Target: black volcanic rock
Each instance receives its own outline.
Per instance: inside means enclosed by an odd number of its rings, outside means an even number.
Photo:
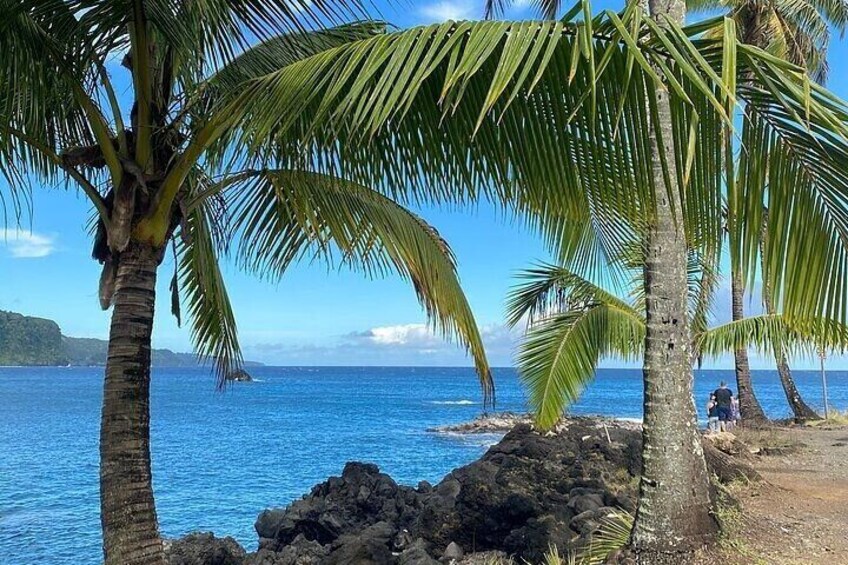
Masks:
[[[244,382],[252,382],[253,379],[249,373],[243,368],[239,368],[232,371],[226,377],[227,381]]]
[[[245,551],[232,537],[217,538],[211,533],[197,532],[176,540],[166,542],[166,549],[169,565],[242,565],[246,555]]]
[[[311,493],[283,510],[265,510],[255,523],[262,551],[283,552],[298,538],[312,541],[329,550],[321,564],[349,562],[387,564],[406,562],[425,562],[424,553],[434,560],[441,558],[450,546],[449,553],[502,550],[521,559],[538,560],[551,544],[565,548],[586,538],[603,513],[619,506],[633,510],[636,492],[635,476],[641,465],[640,434],[631,427],[607,423],[608,434],[595,420],[572,420],[555,434],[541,435],[526,425],[517,426],[479,460],[451,472],[435,488],[423,482],[416,488],[400,485],[372,464],[348,463],[340,477],[333,477],[313,488]]]
[[[583,418],[565,420],[553,433],[540,434],[527,425],[518,425],[477,461],[453,471],[434,487],[424,481],[416,487],[400,485],[372,464],[349,462],[341,474],[315,486],[309,494],[285,508],[264,510],[254,524],[259,537],[259,550],[243,559],[243,565],[333,565],[347,563],[379,565],[432,565],[452,556],[485,552],[504,553],[515,557],[517,562],[540,562],[548,548],[555,545],[562,553],[585,544],[604,517],[619,509],[634,511],[641,465],[641,435],[638,425]],[[733,478],[732,470],[744,465],[709,444],[706,450],[707,463],[714,471],[717,464],[724,470],[718,475]],[[179,565],[202,565],[192,561]]]

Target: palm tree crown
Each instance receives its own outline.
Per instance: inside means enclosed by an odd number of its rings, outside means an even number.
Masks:
[[[221,379],[241,362],[234,318],[218,266],[218,256],[236,250],[236,261],[262,275],[279,276],[293,260],[313,256],[363,269],[370,275],[393,271],[410,280],[427,310],[446,335],[457,337],[472,353],[488,395],[490,382],[482,344],[466,301],[458,293],[451,252],[431,227],[387,198],[331,174],[309,175],[292,168],[270,166],[243,146],[216,143],[234,124],[237,114],[226,109],[242,94],[245,81],[344,43],[384,33],[385,25],[368,22],[349,24],[322,31],[306,31],[303,25],[358,13],[358,5],[341,2],[214,2],[177,4],[152,0],[119,2],[50,0],[0,3],[4,55],[0,56],[3,90],[0,94],[0,136],[5,174],[16,181],[11,187],[24,187],[29,174],[49,182],[62,175],[87,194],[99,217],[93,256],[104,265],[99,296],[104,309],[110,306],[121,254],[133,240],[163,250],[173,236],[180,275],[173,280],[175,313],[183,294],[197,352],[214,359]],[[132,98],[117,95],[108,61],[120,60],[132,78]],[[382,220],[368,221],[371,214],[383,214]]]
[[[740,41],[757,46],[776,56],[801,66],[821,84],[825,81],[828,73],[827,52],[832,30],[842,34],[848,25],[848,1],[839,0],[687,0],[687,8],[693,12],[724,13],[736,22]]]

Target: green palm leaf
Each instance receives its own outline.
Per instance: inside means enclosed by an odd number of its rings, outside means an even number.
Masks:
[[[529,401],[538,424],[546,429],[553,426],[559,419],[567,405],[576,400],[586,383],[593,379],[596,366],[601,357],[612,355],[630,359],[641,353],[645,330],[644,316],[625,301],[568,269],[551,265],[541,265],[520,275],[525,282],[512,290],[508,304],[508,319],[513,325],[525,316],[529,319],[528,331],[518,353],[519,376],[529,392]]]
[[[813,199],[829,199],[828,213],[808,214],[819,233],[833,237],[847,219],[845,167],[836,167],[846,150],[848,118],[844,104],[802,76],[797,68],[745,44],[724,53],[721,41],[700,39],[690,44],[686,34],[704,31],[641,25],[635,7],[620,16],[609,14],[593,21],[589,55],[582,38],[588,28],[584,22],[451,23],[408,30],[351,43],[298,62],[254,81],[240,104],[241,128],[226,143],[242,138],[259,161],[342,176],[377,188],[400,200],[490,197],[515,202],[520,212],[527,212],[563,258],[583,257],[586,264],[603,249],[608,257],[641,234],[653,211],[648,106],[658,81],[656,66],[670,86],[679,185],[683,191],[683,215],[690,244],[703,258],[716,257],[722,236],[722,189],[724,166],[732,157],[726,135],[734,99],[720,70],[725,57],[734,55],[737,74],[753,74],[754,80],[736,91],[749,116],[755,111],[764,134],[744,146],[755,161],[783,160],[790,171],[817,160],[834,166],[805,168],[806,179],[796,174],[769,185],[769,195],[801,210]],[[834,262],[832,269],[823,265],[812,278],[808,266],[774,271],[773,285],[823,316],[848,316],[809,282],[848,276],[848,262]],[[794,224],[783,236],[811,249],[824,238]],[[785,260],[786,245],[770,264]],[[798,181],[804,182],[800,196],[793,196]],[[585,237],[592,222],[601,227]]]
[[[224,387],[228,376],[242,365],[242,357],[235,318],[219,265],[221,252],[225,250],[225,240],[219,223],[221,214],[215,212],[212,199],[207,199],[205,204],[190,210],[182,225],[180,236],[175,239],[177,270],[172,291],[176,294],[179,286],[188,313],[195,353],[203,360],[212,360],[220,387]],[[199,186],[208,186],[202,174],[195,174],[192,179]],[[172,307],[178,315],[178,304]]]
[[[386,26],[383,22],[364,21],[346,24],[335,27],[313,31],[297,31],[274,36],[249,48],[225,64],[217,71],[204,80],[198,91],[199,95],[188,104],[194,110],[193,121],[203,124],[205,116],[239,96],[247,82],[303,59],[349,42],[368,38],[385,32]]]
[[[823,343],[829,348],[842,351],[848,346],[848,327],[832,320],[821,319],[809,320],[791,319],[779,314],[766,314],[758,316],[753,316],[710,328],[698,337],[698,347],[702,354],[714,357],[740,348],[755,347],[762,352],[772,354],[776,352],[787,355],[815,356]]]
[[[244,174],[224,181],[238,245],[237,254],[243,265],[262,276],[280,277],[292,262],[302,257],[317,257],[329,263],[352,267],[374,277],[393,271],[411,282],[419,299],[433,324],[445,337],[455,339],[466,347],[473,359],[487,400],[493,399],[493,384],[481,337],[470,308],[459,284],[453,254],[438,232],[420,218],[381,194],[358,184],[332,176],[297,170],[261,170]]]
[[[577,271],[554,265],[542,263],[534,268],[521,271],[517,276],[523,283],[515,287],[510,293],[507,303],[507,323],[514,326],[526,317],[531,326],[537,321],[543,321],[550,313],[568,310],[577,305],[604,303],[638,317],[639,313],[633,306],[597,284],[578,274]]]
[[[644,301],[637,295],[630,303],[564,267],[541,265],[518,275],[525,281],[511,292],[507,318],[513,323],[528,318],[528,331],[518,353],[519,376],[529,392],[529,402],[539,425],[545,429],[555,425],[566,407],[578,398],[583,388],[593,378],[599,359],[610,356],[631,359],[641,356],[645,333]],[[797,319],[778,314],[751,317],[707,329],[707,311],[704,304],[709,302],[715,286],[715,273],[690,255],[690,307],[697,324],[693,324],[694,348],[700,356],[719,356],[743,347],[755,347],[768,352],[780,351],[789,354],[814,355],[822,346],[843,352],[848,344],[848,326],[829,319]]]
[[[538,425],[544,428],[551,428],[559,420],[566,406],[577,399],[585,384],[593,378],[595,369],[601,357],[611,355],[632,359],[641,354],[645,328],[643,320],[626,311],[607,304],[597,303],[579,310],[553,315],[530,328],[518,352],[519,376],[529,392],[529,401]]]

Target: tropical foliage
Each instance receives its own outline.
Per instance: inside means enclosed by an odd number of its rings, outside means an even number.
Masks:
[[[633,284],[630,296],[623,297],[561,266],[540,265],[519,274],[524,281],[511,292],[507,317],[513,325],[527,320],[529,330],[518,352],[519,370],[539,425],[546,428],[556,423],[569,403],[575,401],[585,385],[593,378],[598,362],[607,356],[633,361],[642,355],[645,336],[645,306],[640,284]],[[705,357],[715,357],[742,347],[753,346],[764,352],[814,356],[823,342],[833,349],[844,351],[848,343],[848,326],[826,319],[805,320],[774,314],[765,314],[710,327],[696,321],[709,319],[715,275],[701,267],[694,257],[690,261],[690,313],[693,324],[693,363]]]
[[[848,214],[838,205],[848,180],[839,164],[845,157],[846,112],[843,103],[804,77],[798,68],[747,45],[737,44],[732,20],[715,20],[684,29],[662,30],[632,5],[624,14],[607,13],[578,22],[573,9],[565,21],[453,23],[417,28],[347,44],[256,79],[238,105],[245,114],[240,126],[224,138],[241,140],[268,160],[319,172],[332,172],[358,182],[374,181],[390,194],[407,185],[413,198],[447,198],[455,189],[468,199],[484,196],[518,203],[567,264],[578,270],[607,263],[644,226],[652,208],[649,140],[653,93],[667,80],[672,94],[676,154],[688,239],[703,255],[716,254],[722,235],[722,179],[733,152],[730,133],[737,101],[745,101],[741,131],[746,149],[740,165],[744,182],[730,184],[728,197],[744,202],[770,200],[776,208],[795,211],[770,224],[767,272],[778,302],[798,315],[812,312],[839,315],[845,298],[810,286],[848,270],[841,238]],[[749,276],[753,276],[762,208],[747,210],[735,227]],[[788,256],[799,246],[819,250],[829,260],[798,265]],[[725,40],[698,39],[704,30],[725,29]],[[759,78],[752,84],[737,85],[737,75],[751,71]],[[823,279],[809,275],[812,267]]]
[[[478,329],[458,282],[454,258],[448,246],[431,226],[389,197],[361,183],[330,174],[265,163],[254,167],[263,154],[221,139],[241,117],[238,100],[246,103],[244,81],[345,43],[385,33],[385,25],[368,21],[315,32],[304,27],[355,16],[359,6],[342,2],[267,2],[215,0],[179,4],[165,0],[29,0],[0,2],[0,168],[8,181],[1,196],[18,210],[27,200],[31,181],[50,185],[63,180],[84,192],[96,213],[93,255],[103,266],[99,291],[101,307],[113,309],[103,401],[101,433],[101,513],[106,564],[160,563],[164,561],[153,501],[149,447],[150,346],[157,273],[165,253],[174,252],[176,268],[171,283],[171,307],[178,320],[187,314],[196,351],[202,358],[213,358],[220,385],[242,362],[235,320],[219,262],[227,256],[257,274],[278,279],[292,262],[303,259],[359,269],[372,276],[395,273],[410,281],[435,328],[465,345],[475,361],[486,401],[492,397],[491,377]],[[115,80],[118,62],[130,72],[130,88]]]
[[[721,13],[735,21],[739,42],[760,47],[778,58],[789,61],[803,68],[819,82],[823,83],[828,74],[827,53],[832,31],[843,33],[848,25],[848,3],[844,0],[775,0],[768,2],[756,0],[686,0],[687,12],[711,15]],[[562,2],[558,0],[538,0],[532,4],[545,19],[555,19],[562,9]],[[505,8],[515,2],[505,0],[485,0],[485,14],[489,17],[503,13]],[[720,39],[720,31],[707,34]]]
[[[775,56],[801,66],[820,83],[824,82],[828,73],[827,52],[832,30],[843,34],[848,24],[848,3],[844,0],[773,0],[767,3],[754,0],[687,0],[687,7],[691,12],[724,13],[735,21],[740,41],[763,48]]]
[[[175,14],[170,3],[58,2],[10,2],[3,6],[4,48],[0,135],[7,158],[3,171],[18,178],[11,188],[20,194],[29,173],[50,183],[64,176],[86,191],[98,213],[99,227],[93,255],[104,264],[100,298],[105,308],[110,305],[119,255],[132,240],[145,240],[160,248],[174,235],[179,274],[174,279],[174,312],[178,313],[178,289],[184,296],[196,348],[201,355],[215,357],[221,378],[241,362],[234,319],[216,257],[230,250],[230,242],[247,233],[267,246],[241,244],[236,258],[264,274],[279,276],[292,261],[305,256],[340,260],[375,274],[392,269],[412,281],[423,303],[446,334],[458,337],[473,353],[485,383],[489,379],[479,335],[457,285],[451,253],[430,227],[389,200],[328,175],[316,176],[288,170],[244,171],[238,166],[247,156],[230,152],[223,161],[200,157],[232,117],[214,110],[214,98],[240,91],[239,84],[254,73],[278,67],[333,46],[380,33],[385,27],[372,23],[352,24],[321,32],[297,31],[305,14],[319,17],[321,11],[343,10],[343,6],[297,7],[290,2],[248,3],[243,13],[221,2],[212,13],[194,13],[191,3]],[[123,63],[133,74],[135,98],[122,109],[107,63],[129,47]],[[276,221],[256,227],[263,218],[243,208],[252,199],[263,200],[265,214]],[[247,45],[248,32],[268,40],[236,57],[233,53]],[[376,211],[387,217],[380,226],[371,226],[361,215]],[[143,11],[144,23],[134,20],[134,8]],[[227,206],[237,199],[243,206],[232,212]],[[319,209],[313,199],[317,193],[325,197]],[[352,201],[361,207],[356,213],[346,209]],[[272,245],[285,246],[271,259]],[[311,218],[302,211],[311,205],[316,212]],[[197,56],[197,40],[205,48]],[[354,193],[346,202],[345,188]],[[274,265],[257,260],[264,255]]]

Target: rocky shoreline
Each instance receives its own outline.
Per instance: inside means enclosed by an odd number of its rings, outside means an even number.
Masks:
[[[485,413],[478,416],[474,419],[470,421],[427,428],[426,431],[430,433],[454,434],[500,433],[505,434],[519,424],[532,425],[532,419],[530,415],[512,412],[502,412],[490,414]]]
[[[549,547],[555,546],[563,553],[585,546],[604,517],[621,510],[634,511],[641,465],[641,434],[636,423],[588,418],[568,418],[553,431],[542,434],[520,421],[478,460],[454,470],[435,486],[423,481],[415,487],[400,485],[373,464],[349,462],[341,474],[313,487],[310,493],[286,507],[262,511],[255,524],[259,550],[249,554],[231,538],[216,538],[210,534],[193,534],[169,543],[170,565],[337,565],[353,563],[379,565],[435,565],[439,563],[480,563],[481,555],[514,557],[516,563],[540,563]],[[708,463],[722,481],[748,475],[743,465],[742,470],[726,455],[705,441]],[[471,426],[492,433],[490,424]],[[523,418],[513,415],[496,423]]]
[[[454,434],[505,434],[519,425],[533,426],[533,417],[529,414],[512,412],[508,412],[484,413],[469,421],[453,424],[432,427],[425,430],[431,433]],[[565,418],[553,429],[551,433],[559,433],[567,429],[570,423],[576,420],[591,421],[602,427],[606,425],[641,431],[641,423],[635,420],[620,418],[608,418],[602,417],[580,418],[574,417],[572,418]]]

